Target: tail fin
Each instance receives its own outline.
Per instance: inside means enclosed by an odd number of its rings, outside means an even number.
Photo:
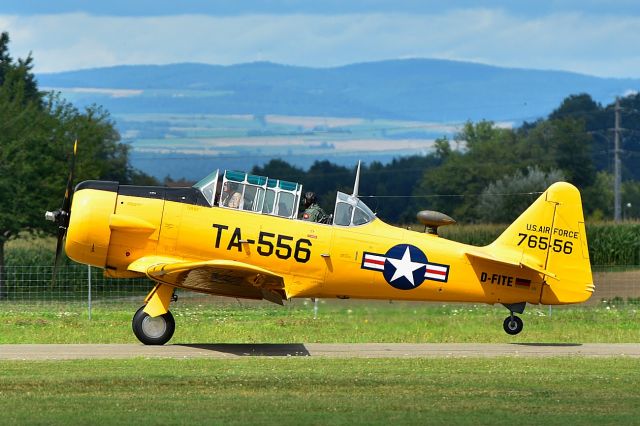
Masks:
[[[552,185],[519,217],[508,227],[500,237],[486,248],[492,255],[509,263],[535,270],[546,275],[540,302],[544,304],[559,304],[584,302],[591,296],[594,290],[581,199],[578,189],[569,183],[559,182]]]

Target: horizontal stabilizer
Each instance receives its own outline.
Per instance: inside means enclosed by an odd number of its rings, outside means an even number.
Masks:
[[[536,265],[531,261],[525,260],[523,255],[520,260],[512,260],[505,258],[498,257],[489,253],[477,249],[475,250],[469,250],[465,253],[468,257],[477,258],[485,260],[522,268],[527,268],[552,278],[557,278],[554,273],[541,267]]]

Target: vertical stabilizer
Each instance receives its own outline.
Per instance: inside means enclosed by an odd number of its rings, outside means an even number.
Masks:
[[[501,258],[541,272],[546,277],[541,296],[541,304],[551,304],[577,303],[586,301],[592,294],[594,290],[580,193],[576,187],[568,183],[558,182],[551,186],[487,248],[492,253]]]

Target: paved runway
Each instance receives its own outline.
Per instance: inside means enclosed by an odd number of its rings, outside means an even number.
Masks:
[[[146,346],[139,344],[22,344],[0,345],[0,360],[57,360],[82,359],[170,358],[176,359],[195,358],[233,358],[251,356],[277,357],[298,356],[337,358],[379,358],[384,357],[405,358],[428,357],[496,357],[505,356],[528,357],[577,356],[592,357],[606,357],[617,356],[640,357],[640,344],[568,344],[546,343],[484,344],[480,343],[410,344],[376,343],[352,344],[315,344],[180,344],[160,346]]]

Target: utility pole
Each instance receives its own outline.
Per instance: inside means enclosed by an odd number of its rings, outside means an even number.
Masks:
[[[621,199],[620,190],[621,182],[620,143],[620,113],[621,109],[619,103],[619,98],[616,98],[615,109],[614,108],[615,116],[614,141],[614,222],[620,222],[621,218]]]

